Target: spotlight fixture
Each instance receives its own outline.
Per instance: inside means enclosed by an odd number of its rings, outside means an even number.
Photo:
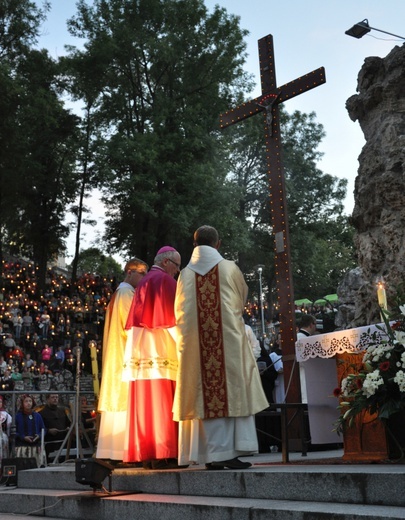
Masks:
[[[370,32],[370,30],[374,30],[405,40],[405,37],[400,36],[392,33],[369,26],[368,19],[364,19],[364,20],[354,25],[344,33],[350,36],[354,37],[358,39],[362,38],[364,35]]]
[[[26,458],[23,457],[19,458],[7,458],[2,460],[2,471],[1,482],[8,486],[18,486],[18,472],[24,470],[37,468],[37,463],[35,458]]]
[[[109,479],[109,491],[111,491],[111,474],[114,469],[114,466],[102,460],[92,458],[87,459],[77,459],[75,463],[75,472],[76,482],[84,485],[88,485],[94,489],[102,489],[102,483],[108,475]]]

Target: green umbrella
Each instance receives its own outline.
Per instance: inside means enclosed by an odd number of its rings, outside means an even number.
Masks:
[[[325,305],[329,303],[331,303],[325,298],[321,298],[314,301],[314,305]]]
[[[311,303],[313,302],[306,298],[303,299],[295,300],[295,305],[299,306],[307,304],[313,304]]]
[[[327,295],[323,298],[321,298],[315,301],[314,304],[315,305],[326,305],[338,301],[338,297],[337,294],[329,294],[331,295]]]
[[[323,298],[325,299],[329,302],[334,302],[338,301],[338,295],[336,294],[330,294],[328,295],[327,295]]]

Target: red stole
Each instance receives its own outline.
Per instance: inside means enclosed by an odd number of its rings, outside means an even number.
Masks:
[[[225,357],[221,310],[220,286],[218,264],[204,276],[196,274],[196,290],[198,325],[199,333],[201,374],[204,405],[204,415],[206,419],[228,417],[228,401],[226,381]]]

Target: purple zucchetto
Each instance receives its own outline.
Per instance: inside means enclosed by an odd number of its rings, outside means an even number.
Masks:
[[[158,250],[157,255],[170,251],[176,251],[176,249],[170,246],[164,246]]]

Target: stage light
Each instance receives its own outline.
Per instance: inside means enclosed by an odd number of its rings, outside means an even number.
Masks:
[[[22,457],[20,458],[6,458],[1,461],[2,465],[2,475],[1,482],[7,486],[18,486],[18,472],[24,470],[37,468],[37,462],[35,458]]]
[[[369,26],[368,19],[364,19],[364,20],[352,26],[349,30],[345,31],[345,34],[354,37],[358,39],[362,38],[364,35],[370,32],[370,30],[374,30],[405,40],[405,37],[399,36],[392,33],[375,28]]]
[[[102,460],[92,458],[87,459],[77,459],[75,463],[75,472],[76,482],[84,485],[88,485],[94,489],[102,489],[102,482],[109,476],[109,491],[111,491],[111,479],[110,479],[114,466]]]

